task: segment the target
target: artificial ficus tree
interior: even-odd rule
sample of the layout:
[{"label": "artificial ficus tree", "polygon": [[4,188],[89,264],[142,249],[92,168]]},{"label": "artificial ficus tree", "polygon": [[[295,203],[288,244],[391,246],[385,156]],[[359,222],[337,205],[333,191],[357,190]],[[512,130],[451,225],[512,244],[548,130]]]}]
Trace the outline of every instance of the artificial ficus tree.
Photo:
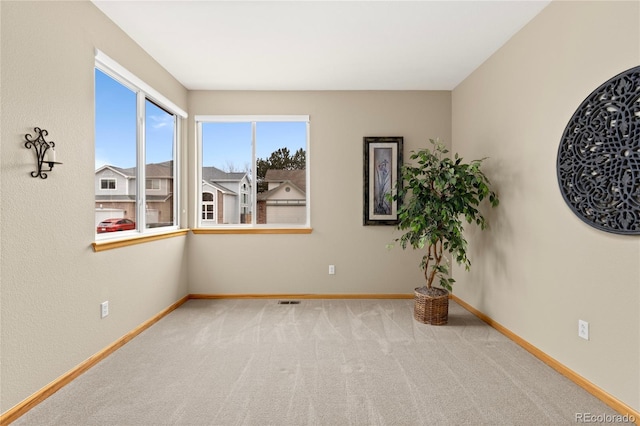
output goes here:
[{"label": "artificial ficus tree", "polygon": [[467,256],[467,242],[463,234],[465,223],[474,223],[484,230],[488,224],[478,208],[482,201],[487,199],[493,208],[499,204],[498,196],[490,188],[490,182],[480,168],[484,159],[476,160],[466,163],[456,153],[453,159],[447,155],[449,151],[439,139],[430,139],[431,149],[426,148],[410,154],[411,162],[403,165],[395,193],[391,198],[399,202],[397,228],[405,233],[395,240],[404,250],[408,246],[420,250],[425,250],[420,266],[424,273],[427,288],[431,289],[435,278],[439,276],[439,283],[441,287],[450,291],[455,280],[449,276],[449,265],[445,253],[450,253],[453,259],[468,270],[471,264]]}]

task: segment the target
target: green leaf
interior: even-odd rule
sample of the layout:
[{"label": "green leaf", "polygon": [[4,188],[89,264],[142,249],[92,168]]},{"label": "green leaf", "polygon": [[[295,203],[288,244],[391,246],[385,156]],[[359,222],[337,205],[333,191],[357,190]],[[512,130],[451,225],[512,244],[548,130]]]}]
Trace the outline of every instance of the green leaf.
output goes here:
[{"label": "green leaf", "polygon": [[[411,161],[403,165],[392,199],[400,202],[398,212],[398,229],[405,232],[397,241],[404,250],[408,245],[415,249],[424,249],[431,246],[450,254],[454,260],[468,269],[471,265],[466,253],[467,243],[463,237],[464,223],[474,224],[482,229],[486,228],[486,221],[478,207],[487,197],[492,208],[498,206],[498,197],[489,187],[489,181],[480,169],[483,159],[464,163],[458,153],[454,153],[452,161],[443,142],[437,139],[428,139],[432,147],[410,152]],[[446,288],[454,282],[448,275],[447,258],[441,258],[442,264],[430,260],[429,268],[437,275],[442,286]],[[423,270],[426,266],[426,256],[419,265]]]}]

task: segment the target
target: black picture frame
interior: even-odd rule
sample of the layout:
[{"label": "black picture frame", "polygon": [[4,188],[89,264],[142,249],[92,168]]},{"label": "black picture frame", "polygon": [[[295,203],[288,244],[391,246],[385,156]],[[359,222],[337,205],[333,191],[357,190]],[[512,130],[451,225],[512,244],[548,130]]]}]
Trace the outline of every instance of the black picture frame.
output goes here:
[{"label": "black picture frame", "polygon": [[398,201],[389,201],[385,195],[396,192],[396,185],[401,173],[403,150],[403,137],[363,137],[363,225],[398,225]]}]

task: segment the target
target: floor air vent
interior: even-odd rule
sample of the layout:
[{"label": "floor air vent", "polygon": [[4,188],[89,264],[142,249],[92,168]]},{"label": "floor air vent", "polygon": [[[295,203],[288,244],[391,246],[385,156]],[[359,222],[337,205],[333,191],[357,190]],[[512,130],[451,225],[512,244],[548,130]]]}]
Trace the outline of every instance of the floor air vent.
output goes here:
[{"label": "floor air vent", "polygon": [[277,302],[279,303],[277,304],[284,304],[288,305],[295,304],[300,304],[300,301],[296,300],[281,300]]}]

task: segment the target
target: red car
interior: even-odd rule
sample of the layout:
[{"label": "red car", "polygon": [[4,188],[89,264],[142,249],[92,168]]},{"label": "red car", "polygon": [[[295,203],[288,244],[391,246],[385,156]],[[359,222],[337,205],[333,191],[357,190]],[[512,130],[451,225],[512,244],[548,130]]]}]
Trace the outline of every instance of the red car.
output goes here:
[{"label": "red car", "polygon": [[97,227],[97,233],[102,233],[119,231],[132,230],[136,229],[136,224],[132,220],[123,218],[110,218],[112,219],[107,219],[99,223]]}]

